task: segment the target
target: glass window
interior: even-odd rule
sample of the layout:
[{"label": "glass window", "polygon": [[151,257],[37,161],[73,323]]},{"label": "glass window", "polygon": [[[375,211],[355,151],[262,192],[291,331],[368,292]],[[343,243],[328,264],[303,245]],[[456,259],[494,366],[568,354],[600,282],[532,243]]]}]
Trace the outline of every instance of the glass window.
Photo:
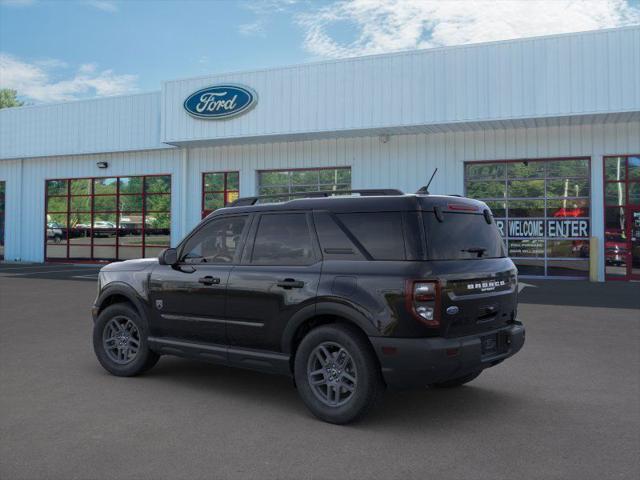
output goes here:
[{"label": "glass window", "polygon": [[203,203],[202,217],[204,218],[212,212],[229,204],[236,200],[239,196],[239,172],[213,172],[203,174]]},{"label": "glass window", "polygon": [[507,178],[543,178],[545,175],[545,162],[541,161],[526,161],[512,162],[507,162]]},{"label": "glass window", "polygon": [[640,217],[640,212],[633,211],[640,205],[640,155],[628,156],[604,157],[604,164],[605,230],[605,272],[607,278],[619,278],[627,280],[635,280],[640,279],[640,269],[636,268],[639,258],[640,247],[636,247],[640,233],[635,227],[635,219]]},{"label": "glass window", "polygon": [[266,214],[261,216],[254,244],[251,260],[252,264],[265,265],[307,265],[313,263],[314,259],[313,245],[305,213],[296,214]]},{"label": "glass window", "polygon": [[508,182],[508,196],[512,198],[525,197],[523,198],[535,197],[544,198],[544,180],[514,180]]},{"label": "glass window", "polygon": [[[94,194],[117,194],[117,178],[100,178],[98,179],[94,179]],[[72,185],[76,181],[72,181]]]},{"label": "glass window", "polygon": [[500,163],[470,163],[465,166],[466,178],[469,180],[478,180],[505,179],[506,164],[502,162]]},{"label": "glass window", "polygon": [[574,258],[589,258],[589,242],[586,240],[547,240],[547,253],[548,257]]},{"label": "glass window", "polygon": [[406,260],[402,218],[400,212],[385,212],[383,213],[358,213],[340,214],[336,216],[375,260]]},{"label": "glass window", "polygon": [[147,194],[145,198],[146,202],[146,212],[166,212],[170,211],[171,198],[170,195],[158,194]]},{"label": "glass window", "polygon": [[320,191],[351,190],[351,171],[350,167],[339,167],[341,168],[311,169],[284,171],[264,171],[258,172],[258,195],[267,197],[265,201],[284,201],[292,197],[271,197],[271,196]]},{"label": "glass window", "polygon": [[629,204],[637,205],[640,204],[640,182],[630,182],[628,185],[629,192],[628,193],[628,200]]},{"label": "glass window", "polygon": [[640,156],[631,156],[633,157],[628,157],[627,161],[628,161],[627,167],[628,171],[627,170],[629,180],[640,180]]},{"label": "glass window", "polygon": [[529,240],[509,240],[508,245],[509,257],[544,257],[545,252],[544,247],[544,240],[540,239],[533,239]]},{"label": "glass window", "polygon": [[351,241],[342,228],[340,228],[332,216],[327,212],[316,212],[314,215],[314,221],[317,233],[319,238],[323,256],[325,260],[363,260],[365,259],[358,248]]},{"label": "glass window", "polygon": [[6,184],[4,181],[0,181],[0,260],[4,259],[5,232],[5,213],[6,209],[5,204],[5,194]]},{"label": "glass window", "polygon": [[605,180],[614,181],[618,181],[626,179],[626,157],[611,157],[609,158],[605,158],[604,165],[604,171]]},{"label": "glass window", "polygon": [[574,160],[567,160],[551,161],[547,162],[547,178],[560,178],[583,177],[589,177],[589,161],[586,159],[576,159]]},{"label": "glass window", "polygon": [[625,197],[626,184],[622,182],[616,182],[612,183],[605,183],[605,204],[610,205],[626,205]]},{"label": "glass window", "polygon": [[70,195],[91,195],[91,179],[77,179],[70,181]]},{"label": "glass window", "polygon": [[589,186],[589,181],[586,179],[559,179],[555,180],[547,180],[547,197],[586,197],[590,195]]},{"label": "glass window", "polygon": [[119,194],[138,194],[142,193],[143,189],[143,177],[120,177],[119,180]]},{"label": "glass window", "polygon": [[66,212],[68,209],[68,197],[48,197],[47,202],[47,212]]},{"label": "glass window", "polygon": [[605,208],[605,236],[608,231],[625,231],[625,207],[616,207],[614,208]]},{"label": "glass window", "polygon": [[589,200],[585,199],[567,199],[565,200],[547,200],[547,216],[555,218],[576,217],[589,217],[590,213]]},{"label": "glass window", "polygon": [[120,194],[119,199],[119,210],[122,212],[143,212],[143,195],[127,195]]},{"label": "glass window", "polygon": [[75,196],[70,198],[70,210],[73,212],[91,212],[91,196]]},{"label": "glass window", "polygon": [[[93,210],[96,212],[117,212],[117,199],[116,195],[110,195],[106,196],[94,196],[94,206]],[[72,199],[72,201],[76,199]]]},{"label": "glass window", "polygon": [[588,276],[589,270],[589,261],[561,260],[549,260],[547,265],[548,275],[555,276],[584,277]]},{"label": "glass window", "polygon": [[243,230],[245,226],[247,218],[246,216],[223,218],[211,221],[192,236],[186,243],[182,251],[182,261],[186,263],[208,263],[213,264],[232,263],[238,251]]},{"label": "glass window", "polygon": [[537,217],[544,217],[545,213],[545,200],[511,200],[508,202],[509,216],[513,218],[518,217],[524,218]]},{"label": "glass window", "polygon": [[[484,215],[448,212],[443,214],[444,219],[440,223],[433,212],[425,212],[423,216],[427,240],[428,255],[430,259],[439,260],[471,259],[484,258],[496,258],[505,256],[504,246],[495,222],[488,224],[485,219]],[[473,235],[468,234],[473,231]]]},{"label": "glass window", "polygon": [[485,199],[494,198],[499,199],[506,196],[506,186],[504,181],[500,182],[496,181],[475,181],[467,183],[467,196],[472,198]]},{"label": "glass window", "polygon": [[[466,195],[486,202],[495,216],[498,229],[505,239],[509,255],[514,257],[522,275],[564,275],[559,268],[549,269],[549,259],[589,258],[580,255],[589,254],[582,246],[590,233],[590,160],[586,157],[565,159],[544,159],[482,163],[469,163],[465,165],[465,189]],[[608,168],[610,172],[618,166],[609,161]],[[623,159],[620,164],[624,175],[625,164]],[[614,191],[609,197],[615,199]]]},{"label": "glass window", "polygon": [[171,176],[149,176],[145,178],[145,191],[147,194],[154,193],[171,193]]},{"label": "glass window", "polygon": [[47,183],[47,196],[58,195],[67,195],[68,193],[67,188],[68,190],[68,185],[67,180],[48,180]]},{"label": "glass window", "polygon": [[154,176],[150,177],[121,177],[49,180],[47,186],[46,259],[110,260],[157,256],[159,249],[169,246],[170,242],[171,181],[169,176]]}]

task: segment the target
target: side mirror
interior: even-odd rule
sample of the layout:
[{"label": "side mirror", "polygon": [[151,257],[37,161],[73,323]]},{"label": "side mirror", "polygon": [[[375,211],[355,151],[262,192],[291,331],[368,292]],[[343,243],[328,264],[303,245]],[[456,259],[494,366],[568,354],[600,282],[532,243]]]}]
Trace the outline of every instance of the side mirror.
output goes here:
[{"label": "side mirror", "polygon": [[177,250],[174,248],[167,248],[160,253],[159,257],[159,265],[167,265],[172,266],[178,263]]}]

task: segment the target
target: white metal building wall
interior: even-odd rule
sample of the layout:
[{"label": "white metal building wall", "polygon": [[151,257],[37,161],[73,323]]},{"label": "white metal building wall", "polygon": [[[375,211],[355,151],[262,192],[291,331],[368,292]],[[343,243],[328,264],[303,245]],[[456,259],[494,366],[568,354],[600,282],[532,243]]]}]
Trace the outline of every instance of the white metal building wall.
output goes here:
[{"label": "white metal building wall", "polygon": [[[291,67],[215,75],[164,82],[162,94],[162,141],[173,144],[200,141],[218,141],[265,136],[283,136],[292,141],[296,135],[337,136],[345,131],[388,128],[396,131],[404,126],[407,131],[434,126],[464,124],[492,121],[507,121],[640,111],[640,26],[617,29],[424,50],[339,60]],[[258,92],[259,100],[255,108],[247,114],[222,122],[201,121],[188,115],[182,105],[185,98],[199,88],[225,82],[246,84]]]},{"label": "white metal building wall", "polygon": [[[42,261],[44,237],[44,183],[46,179],[97,176],[135,175],[167,173],[172,175],[172,239],[173,245],[199,221],[201,208],[201,173],[207,171],[239,170],[241,195],[254,195],[258,170],[272,169],[337,166],[351,166],[353,188],[394,187],[411,193],[425,183],[435,167],[440,170],[431,188],[433,193],[463,193],[464,161],[579,156],[591,156],[592,234],[603,239],[602,157],[606,155],[640,153],[640,121],[572,126],[564,126],[403,135],[391,136],[386,144],[378,136],[180,149],[171,149],[123,153],[42,158],[0,162],[0,180],[7,180],[6,258],[10,260]],[[103,171],[95,166],[97,161],[107,161],[110,167]],[[600,264],[600,279],[604,278],[604,265]]]},{"label": "white metal building wall", "polygon": [[166,148],[160,141],[160,92],[84,100],[79,101],[4,109],[0,110],[0,158],[32,157],[50,155],[63,155]]},{"label": "white metal building wall", "polygon": [[[48,179],[67,178],[121,176],[153,174],[172,174],[172,209],[180,205],[182,180],[184,176],[181,161],[181,153],[175,149],[93,155],[84,155],[65,157],[52,157],[0,162],[0,180],[7,181],[6,208],[6,224],[5,259],[40,262],[44,259],[45,182]],[[179,223],[179,214],[172,216],[172,241],[177,243],[182,227]],[[105,161],[109,163],[108,169],[99,169],[95,163],[99,161]]]}]

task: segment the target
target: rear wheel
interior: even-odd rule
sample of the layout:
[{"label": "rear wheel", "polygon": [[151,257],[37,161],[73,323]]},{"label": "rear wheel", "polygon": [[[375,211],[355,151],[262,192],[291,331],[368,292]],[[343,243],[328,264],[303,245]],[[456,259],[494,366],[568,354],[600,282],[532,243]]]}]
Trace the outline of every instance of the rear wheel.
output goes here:
[{"label": "rear wheel", "polygon": [[365,338],[354,329],[344,325],[331,324],[318,327],[307,334],[300,344],[295,359],[295,380],[302,399],[311,412],[319,418],[330,423],[345,424],[361,418],[373,407],[380,397],[384,389],[380,370],[373,353]]},{"label": "rear wheel", "polygon": [[441,382],[432,385],[433,387],[440,388],[455,388],[470,382],[476,379],[482,372],[482,370],[473,372],[464,376]]},{"label": "rear wheel", "polygon": [[109,372],[117,376],[135,376],[153,367],[159,359],[159,355],[148,348],[146,324],[140,317],[136,310],[128,304],[118,303],[105,308],[100,314],[94,326],[93,335],[93,344],[95,353],[102,366]]}]

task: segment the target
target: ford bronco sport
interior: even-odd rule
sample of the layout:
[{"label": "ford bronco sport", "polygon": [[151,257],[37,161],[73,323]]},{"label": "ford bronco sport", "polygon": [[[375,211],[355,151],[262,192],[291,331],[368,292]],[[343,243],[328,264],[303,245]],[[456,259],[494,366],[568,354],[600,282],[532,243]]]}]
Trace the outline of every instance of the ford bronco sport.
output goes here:
[{"label": "ford bronco sport", "polygon": [[338,196],[323,192],[279,203],[264,204],[258,197],[243,198],[209,215],[175,248],[166,249],[158,258],[126,261],[105,266],[99,274],[99,292],[92,310],[94,322],[93,344],[98,359],[105,369],[117,376],[134,376],[151,368],[164,353],[233,366],[292,376],[302,399],[311,412],[325,421],[342,424],[361,418],[377,401],[385,388],[454,387],[472,381],[485,369],[501,362],[521,350],[525,336],[523,325],[517,321],[517,272],[505,249],[489,208],[482,202],[456,196],[406,195],[394,190],[369,190]]}]

